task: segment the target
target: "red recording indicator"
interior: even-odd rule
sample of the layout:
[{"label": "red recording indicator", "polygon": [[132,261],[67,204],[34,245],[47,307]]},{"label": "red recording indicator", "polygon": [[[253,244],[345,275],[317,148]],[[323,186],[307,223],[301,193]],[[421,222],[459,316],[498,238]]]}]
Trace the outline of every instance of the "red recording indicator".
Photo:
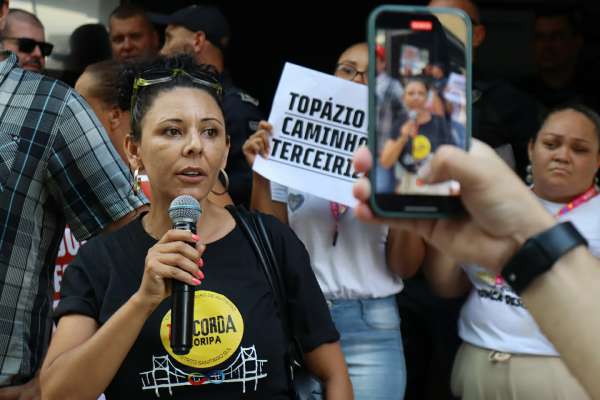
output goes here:
[{"label": "red recording indicator", "polygon": [[431,31],[432,29],[432,23],[431,21],[423,20],[414,20],[410,22],[410,28],[415,31]]}]

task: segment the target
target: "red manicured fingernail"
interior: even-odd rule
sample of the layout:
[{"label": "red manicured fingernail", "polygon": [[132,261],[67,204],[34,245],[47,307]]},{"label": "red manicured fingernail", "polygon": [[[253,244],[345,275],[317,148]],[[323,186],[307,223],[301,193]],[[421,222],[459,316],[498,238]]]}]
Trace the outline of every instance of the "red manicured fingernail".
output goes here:
[{"label": "red manicured fingernail", "polygon": [[204,266],[204,262],[202,258],[199,258],[197,262],[196,262],[199,267],[203,267]]},{"label": "red manicured fingernail", "polygon": [[192,282],[197,286],[201,284],[201,281],[198,279],[192,278]]},{"label": "red manicured fingernail", "polygon": [[201,271],[197,271],[195,274],[198,278],[202,280],[203,278],[204,280],[204,275]]},{"label": "red manicured fingernail", "polygon": [[195,234],[192,235],[192,240],[196,241],[196,242],[200,240],[199,236]]}]

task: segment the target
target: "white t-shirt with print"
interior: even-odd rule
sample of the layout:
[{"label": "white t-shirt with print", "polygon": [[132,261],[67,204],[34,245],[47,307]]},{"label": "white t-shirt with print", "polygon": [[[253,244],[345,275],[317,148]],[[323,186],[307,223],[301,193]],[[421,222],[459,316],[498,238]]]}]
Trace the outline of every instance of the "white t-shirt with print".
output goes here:
[{"label": "white t-shirt with print", "polygon": [[[558,356],[556,349],[542,333],[533,318],[523,305],[519,296],[511,290],[501,277],[494,276],[479,266],[472,265],[463,267],[474,287],[462,309],[459,321],[459,335],[466,342],[481,347],[511,353],[553,356]],[[571,221],[588,242],[590,251],[596,256],[600,258],[600,195],[559,217],[559,221]],[[546,201],[539,199],[550,214],[556,215],[564,205]]]},{"label": "white t-shirt with print", "polygon": [[339,218],[337,245],[333,246],[333,239],[335,228],[335,220],[330,209],[330,201],[271,182],[272,200],[287,204],[289,225],[304,244],[309,252],[312,266],[323,293],[327,299],[381,298],[399,293],[403,288],[403,282],[399,277],[391,273],[387,267],[385,247],[388,230],[387,226],[364,224],[353,217],[353,210],[347,209]]}]

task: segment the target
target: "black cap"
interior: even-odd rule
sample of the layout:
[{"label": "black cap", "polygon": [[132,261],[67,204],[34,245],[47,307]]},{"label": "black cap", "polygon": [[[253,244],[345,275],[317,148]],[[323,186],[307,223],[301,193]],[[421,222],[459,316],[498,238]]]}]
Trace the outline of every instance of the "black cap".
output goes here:
[{"label": "black cap", "polygon": [[148,15],[151,21],[160,25],[179,25],[195,32],[200,31],[204,32],[208,40],[214,45],[224,51],[227,46],[230,33],[228,22],[218,8],[212,6],[202,5],[192,5],[179,10],[169,15],[165,15],[150,13]]}]

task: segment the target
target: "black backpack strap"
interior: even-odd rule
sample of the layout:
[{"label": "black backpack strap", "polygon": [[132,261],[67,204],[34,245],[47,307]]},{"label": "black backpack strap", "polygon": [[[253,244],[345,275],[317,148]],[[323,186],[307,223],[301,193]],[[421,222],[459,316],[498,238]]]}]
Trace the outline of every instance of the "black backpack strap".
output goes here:
[{"label": "black backpack strap", "polygon": [[[254,224],[254,227],[258,237],[259,243],[268,264],[267,266],[270,271],[273,281],[278,292],[278,298],[282,301],[282,305],[287,303],[287,295],[286,288],[276,256],[271,243],[270,237],[264,225],[264,223],[260,215],[256,213],[250,213],[250,216]],[[283,314],[282,316],[284,320],[289,321],[287,314],[287,307],[283,307]]]},{"label": "black backpack strap", "polygon": [[[280,313],[281,313],[283,306],[282,300],[283,300],[281,291],[279,287],[279,283],[274,276],[271,269],[271,262],[267,257],[267,253],[263,250],[262,241],[259,237],[258,232],[255,227],[255,223],[250,212],[249,212],[241,206],[226,205],[226,208],[234,218],[237,224],[250,242],[271,288],[272,288],[275,299],[276,305]],[[285,313],[281,315],[283,321],[283,315],[288,315]],[[285,332],[287,335],[287,328]]]},{"label": "black backpack strap", "polygon": [[275,303],[278,311],[287,345],[287,353],[286,357],[290,368],[288,372],[288,376],[290,384],[290,388],[293,388],[294,376],[294,366],[303,366],[303,354],[299,343],[293,334],[293,331],[287,310],[287,301],[284,283],[270,239],[269,235],[259,214],[247,211],[243,206],[238,206],[228,205],[226,208],[234,218],[237,224],[243,232],[250,242],[257,257],[273,293]]}]

